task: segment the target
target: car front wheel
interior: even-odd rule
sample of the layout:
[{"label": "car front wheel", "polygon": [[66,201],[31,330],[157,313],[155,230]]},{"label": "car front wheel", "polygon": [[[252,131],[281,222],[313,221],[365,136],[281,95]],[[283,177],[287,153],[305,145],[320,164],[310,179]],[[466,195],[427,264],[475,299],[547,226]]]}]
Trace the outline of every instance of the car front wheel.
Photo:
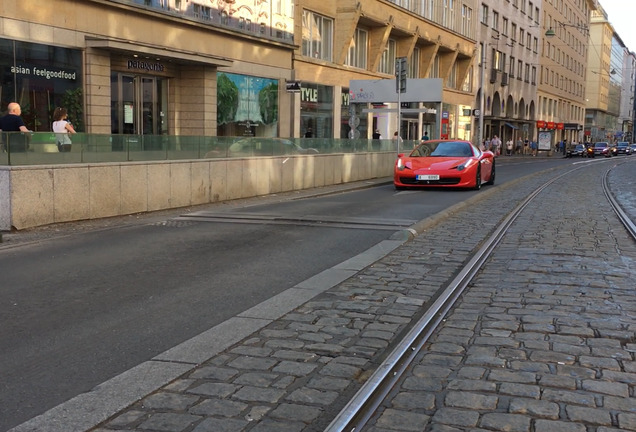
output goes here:
[{"label": "car front wheel", "polygon": [[490,185],[494,185],[495,181],[496,173],[496,168],[494,160],[493,162],[491,172],[489,180],[486,184]]},{"label": "car front wheel", "polygon": [[474,190],[480,190],[481,188],[481,172],[480,167],[478,167],[476,175]]}]

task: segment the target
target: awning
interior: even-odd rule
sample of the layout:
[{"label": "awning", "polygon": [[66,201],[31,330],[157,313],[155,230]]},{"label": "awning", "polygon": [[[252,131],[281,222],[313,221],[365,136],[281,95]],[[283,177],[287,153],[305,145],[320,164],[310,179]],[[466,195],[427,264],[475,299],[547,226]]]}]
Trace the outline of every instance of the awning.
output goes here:
[{"label": "awning", "polygon": [[506,122],[504,122],[505,125],[513,129],[518,129],[518,127],[510,123]]}]

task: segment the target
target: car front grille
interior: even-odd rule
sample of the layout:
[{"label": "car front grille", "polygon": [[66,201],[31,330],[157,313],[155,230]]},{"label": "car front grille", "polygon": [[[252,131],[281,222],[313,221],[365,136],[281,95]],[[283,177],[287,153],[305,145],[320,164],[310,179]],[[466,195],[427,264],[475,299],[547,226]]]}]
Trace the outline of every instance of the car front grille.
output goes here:
[{"label": "car front grille", "polygon": [[417,180],[413,177],[400,177],[400,183],[407,185],[423,185],[421,186],[427,185],[432,186],[439,185],[437,186],[450,185],[455,185],[460,183],[460,177],[445,177],[438,180]]}]

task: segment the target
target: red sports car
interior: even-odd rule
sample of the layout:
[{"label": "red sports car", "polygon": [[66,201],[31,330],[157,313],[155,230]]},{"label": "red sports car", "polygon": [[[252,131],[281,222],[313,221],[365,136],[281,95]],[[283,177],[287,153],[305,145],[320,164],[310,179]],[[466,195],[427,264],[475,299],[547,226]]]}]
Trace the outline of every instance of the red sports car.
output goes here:
[{"label": "red sports car", "polygon": [[482,151],[469,142],[460,140],[430,140],[419,144],[409,155],[399,154],[394,167],[394,184],[396,189],[404,189],[410,187],[454,187],[480,189],[482,184],[494,184],[495,178],[495,158],[493,153],[489,151]]}]

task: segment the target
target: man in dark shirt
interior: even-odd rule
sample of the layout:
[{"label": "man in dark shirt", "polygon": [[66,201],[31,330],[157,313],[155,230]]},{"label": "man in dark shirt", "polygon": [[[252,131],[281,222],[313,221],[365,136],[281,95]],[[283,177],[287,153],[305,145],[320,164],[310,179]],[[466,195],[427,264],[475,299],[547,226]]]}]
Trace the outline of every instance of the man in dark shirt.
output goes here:
[{"label": "man in dark shirt", "polygon": [[[19,104],[15,102],[11,102],[8,105],[7,115],[0,117],[0,132],[2,132],[2,151],[6,151],[5,143],[7,141],[8,134],[4,134],[4,132],[30,132],[28,128],[25,125],[23,120],[20,116],[21,112],[21,108]],[[21,138],[19,147],[25,147],[25,149],[21,149],[23,152],[26,148],[26,143],[22,136]]]}]

